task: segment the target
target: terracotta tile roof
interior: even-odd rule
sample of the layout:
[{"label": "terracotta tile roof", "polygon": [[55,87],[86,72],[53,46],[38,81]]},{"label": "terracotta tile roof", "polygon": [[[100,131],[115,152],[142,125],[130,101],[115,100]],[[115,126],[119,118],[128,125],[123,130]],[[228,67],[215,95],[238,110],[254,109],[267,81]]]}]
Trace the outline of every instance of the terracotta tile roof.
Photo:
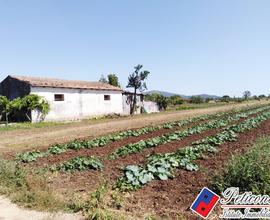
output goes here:
[{"label": "terracotta tile roof", "polygon": [[34,87],[42,87],[63,88],[77,89],[96,90],[103,90],[118,91],[122,91],[122,89],[105,83],[99,82],[82,81],[68,80],[56,79],[50,78],[36,77],[20,76],[10,75],[10,77],[24,82]]}]

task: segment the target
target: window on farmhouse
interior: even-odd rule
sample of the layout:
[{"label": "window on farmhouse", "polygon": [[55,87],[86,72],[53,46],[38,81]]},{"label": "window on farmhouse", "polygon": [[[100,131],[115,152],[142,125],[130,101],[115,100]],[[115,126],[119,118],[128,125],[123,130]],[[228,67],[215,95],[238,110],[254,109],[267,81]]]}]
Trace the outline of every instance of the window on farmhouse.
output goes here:
[{"label": "window on farmhouse", "polygon": [[64,101],[64,94],[55,94],[54,97],[54,101]]},{"label": "window on farmhouse", "polygon": [[111,99],[110,95],[104,95],[104,99],[105,101],[109,101]]}]

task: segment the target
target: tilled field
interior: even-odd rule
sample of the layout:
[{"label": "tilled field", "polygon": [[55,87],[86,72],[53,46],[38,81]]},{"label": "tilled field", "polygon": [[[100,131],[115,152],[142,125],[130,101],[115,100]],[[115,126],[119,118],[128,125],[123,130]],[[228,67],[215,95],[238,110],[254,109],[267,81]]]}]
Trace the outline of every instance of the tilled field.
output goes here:
[{"label": "tilled field", "polygon": [[221,169],[231,155],[244,151],[253,143],[255,139],[261,136],[270,134],[270,106],[256,106],[228,112],[201,116],[194,118],[167,123],[162,125],[113,134],[91,140],[80,140],[64,144],[52,146],[45,151],[36,151],[24,152],[16,156],[16,160],[28,169],[36,169],[45,168],[50,177],[48,183],[51,188],[67,199],[71,199],[74,194],[85,195],[94,190],[105,180],[109,182],[113,190],[120,190],[125,201],[120,211],[128,216],[140,219],[150,214],[161,217],[166,217],[174,219],[181,215],[189,219],[196,218],[188,209],[200,190],[209,184],[212,175]]}]

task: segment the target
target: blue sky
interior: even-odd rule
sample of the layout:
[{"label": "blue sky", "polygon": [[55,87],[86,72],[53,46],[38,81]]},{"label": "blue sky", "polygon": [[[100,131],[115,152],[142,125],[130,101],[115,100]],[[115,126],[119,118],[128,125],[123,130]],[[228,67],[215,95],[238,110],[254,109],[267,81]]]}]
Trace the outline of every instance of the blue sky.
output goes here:
[{"label": "blue sky", "polygon": [[269,82],[270,78],[270,15],[269,11],[270,1],[266,0],[143,0],[56,0],[0,0],[0,81],[8,74],[39,76],[95,81],[99,79],[101,74],[115,73],[119,76],[122,86],[126,86],[128,74],[132,72],[135,65],[142,64],[151,74],[147,83],[149,89],[159,89],[184,94],[196,94],[205,93],[221,95],[242,95],[243,90],[249,90],[254,94],[270,94]]}]

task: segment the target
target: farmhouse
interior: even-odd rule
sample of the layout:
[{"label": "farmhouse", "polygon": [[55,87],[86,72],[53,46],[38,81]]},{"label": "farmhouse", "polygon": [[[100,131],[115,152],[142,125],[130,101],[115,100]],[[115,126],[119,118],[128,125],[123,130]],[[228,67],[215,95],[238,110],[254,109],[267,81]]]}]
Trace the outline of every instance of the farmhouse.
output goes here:
[{"label": "farmhouse", "polygon": [[[45,98],[49,102],[51,110],[44,120],[46,121],[71,120],[109,114],[120,114],[123,112],[122,95],[123,89],[99,82],[76,81],[42,78],[37,77],[15,76],[10,75],[0,83],[0,94],[12,99],[30,94],[36,94]],[[31,117],[34,122],[38,120],[38,112],[33,112]]]},{"label": "farmhouse", "polygon": [[[5,96],[11,100],[16,98],[25,96],[31,94],[36,94],[46,99],[50,105],[50,113],[45,117],[44,121],[56,121],[73,120],[111,114],[123,114],[125,115],[130,114],[130,110],[132,102],[133,94],[132,92],[124,91],[120,88],[112,86],[108,84],[99,82],[77,81],[35,77],[9,75],[9,76],[0,83],[0,95]],[[150,113],[159,111],[156,103],[148,102],[144,102],[143,94],[137,94],[137,102],[136,115],[145,112]],[[32,122],[40,121],[39,113],[32,110],[31,115]]]}]

